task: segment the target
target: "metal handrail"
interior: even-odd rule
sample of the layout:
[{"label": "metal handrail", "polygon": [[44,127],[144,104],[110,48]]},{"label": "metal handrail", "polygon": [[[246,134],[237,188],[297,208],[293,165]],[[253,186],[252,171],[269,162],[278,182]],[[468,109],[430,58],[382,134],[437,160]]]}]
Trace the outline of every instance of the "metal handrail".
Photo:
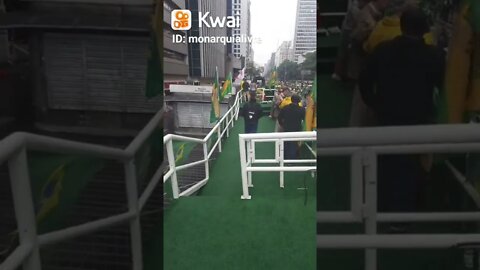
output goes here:
[{"label": "metal handrail", "polygon": [[[480,211],[454,213],[450,212],[416,213],[377,213],[377,156],[388,154],[400,154],[480,152],[480,129],[478,125],[464,124],[460,125],[438,125],[395,127],[351,128],[324,130],[318,133],[317,144],[317,156],[351,156],[350,211],[317,211],[317,223],[365,223],[365,235],[317,235],[317,248],[365,248],[365,269],[370,270],[376,269],[376,248],[437,248],[450,247],[468,240],[480,239],[480,234],[453,234],[449,235],[441,234],[417,235],[413,234],[404,234],[400,236],[385,234],[377,235],[377,224],[387,222],[449,222],[480,221]],[[456,179],[462,184],[463,179]]]},{"label": "metal handrail", "polygon": [[[236,94],[234,103],[230,109],[226,112],[203,139],[189,137],[172,134],[164,136],[163,140],[167,153],[168,163],[169,169],[163,177],[164,184],[169,178],[171,181],[173,198],[176,199],[183,196],[189,196],[206,184],[209,178],[209,162],[217,147],[221,153],[221,141],[225,134],[229,138],[229,130],[234,127],[234,121],[238,119],[239,112],[242,101],[242,92],[240,91]],[[190,142],[202,144],[204,152],[204,156],[202,160],[194,161],[183,165],[177,166],[175,162],[175,157],[173,151],[173,140]],[[178,171],[195,166],[199,165],[204,163],[205,167],[205,178],[181,193],[178,183],[177,174]],[[216,141],[209,151],[208,148],[208,142],[216,132],[218,135]]]},{"label": "metal handrail", "polygon": [[[241,199],[247,200],[251,199],[251,195],[249,193],[249,187],[253,187],[252,178],[252,172],[279,172],[280,187],[284,188],[284,172],[310,172],[316,170],[316,159],[307,159],[285,160],[283,155],[284,149],[284,143],[290,141],[295,141],[299,142],[304,141],[315,141],[317,137],[317,131],[312,131],[310,132],[293,132],[269,133],[239,134],[239,148],[242,178],[242,192]],[[275,142],[275,159],[256,159],[255,152],[255,144],[259,142]],[[259,164],[257,163],[268,164],[278,164],[278,166],[268,166],[254,167],[253,164]],[[285,166],[286,163],[293,164],[310,164],[315,163],[315,165],[305,166]],[[316,157],[315,151],[310,152]]]},{"label": "metal handrail", "polygon": [[[97,231],[103,228],[126,222],[130,223],[133,269],[138,270],[143,269],[142,247],[140,225],[140,213],[162,175],[160,167],[151,179],[139,200],[134,162],[135,154],[163,121],[163,109],[158,111],[155,115],[130,144],[126,149],[121,149],[88,143],[84,143],[20,132],[14,133],[0,141],[0,164],[8,160],[11,185],[20,243],[16,250],[7,257],[0,265],[0,269],[5,270],[15,269],[22,264],[25,270],[41,269],[39,247]],[[87,155],[93,157],[115,160],[123,162],[125,167],[127,196],[128,202],[128,211],[117,215],[51,232],[41,235],[37,235],[34,209],[26,155],[27,150],[36,150],[54,153]]]}]

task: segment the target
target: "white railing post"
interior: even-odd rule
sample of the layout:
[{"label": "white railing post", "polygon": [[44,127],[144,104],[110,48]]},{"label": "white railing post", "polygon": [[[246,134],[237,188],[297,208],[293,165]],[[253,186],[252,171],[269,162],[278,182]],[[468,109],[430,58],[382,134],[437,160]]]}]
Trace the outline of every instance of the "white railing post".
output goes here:
[{"label": "white railing post", "polygon": [[[252,152],[252,142],[251,140],[247,140],[247,164],[249,161],[250,165],[251,167],[253,163]],[[249,187],[253,187],[252,174],[252,172],[250,171],[248,171],[247,176],[248,181],[248,185]]]},{"label": "white railing post", "polygon": [[351,199],[350,204],[351,210],[354,216],[360,220],[362,216],[363,194],[363,161],[362,152],[354,152],[351,157],[350,182],[351,180],[350,195]]},{"label": "white railing post", "polygon": [[231,113],[231,128],[234,128],[235,113],[234,110],[231,110],[230,115]]},{"label": "white railing post", "polygon": [[27,159],[26,148],[22,147],[19,151],[11,156],[8,163],[10,176],[12,194],[14,202],[14,206],[20,245],[31,245],[32,249],[29,256],[23,261],[23,270],[41,270],[41,265],[38,241],[36,227],[36,220],[32,195]]},{"label": "white railing post", "polygon": [[[279,151],[280,167],[284,168],[284,145],[285,141],[280,139],[279,142]],[[279,173],[280,179],[280,187],[283,188],[284,188],[284,171],[280,171]]]},{"label": "white railing post", "polygon": [[[363,159],[363,163],[365,171],[365,221],[365,233],[368,235],[377,235],[377,158],[376,154],[370,151],[364,151]],[[377,254],[376,249],[369,248],[365,250],[365,270],[376,270],[377,266]]]},{"label": "white railing post", "polygon": [[203,143],[203,147],[204,159],[206,160],[205,163],[205,178],[208,179],[209,179],[209,164],[208,153],[208,149],[207,142],[205,142]]},{"label": "white railing post", "polygon": [[275,159],[278,163],[280,161],[279,152],[279,140],[276,140],[275,143]]},{"label": "white railing post", "polygon": [[241,169],[242,185],[242,189],[243,193],[241,197],[241,199],[251,199],[251,196],[249,195],[248,184],[248,177],[246,169],[247,169],[247,160],[245,140],[241,138],[239,138],[239,147],[240,157]]},{"label": "white railing post", "polygon": [[167,155],[169,165],[169,169],[173,171],[171,178],[172,191],[173,197],[174,199],[178,199],[179,195],[179,190],[177,178],[176,166],[175,161],[175,157],[173,151],[173,144],[172,140],[169,140],[166,145]]},{"label": "white railing post", "polygon": [[143,270],[142,240],[141,233],[140,214],[140,210],[138,202],[138,190],[136,172],[136,167],[133,159],[125,162],[125,170],[128,207],[130,212],[134,212],[135,214],[130,221],[130,235],[133,270]]},{"label": "white railing post", "polygon": [[222,140],[221,133],[221,124],[219,124],[217,130],[217,134],[218,134],[217,136],[219,152],[222,152],[222,145],[221,138]]},{"label": "white railing post", "polygon": [[226,130],[227,138],[229,137],[229,119],[230,113],[227,113],[226,115],[225,122],[225,126]]}]

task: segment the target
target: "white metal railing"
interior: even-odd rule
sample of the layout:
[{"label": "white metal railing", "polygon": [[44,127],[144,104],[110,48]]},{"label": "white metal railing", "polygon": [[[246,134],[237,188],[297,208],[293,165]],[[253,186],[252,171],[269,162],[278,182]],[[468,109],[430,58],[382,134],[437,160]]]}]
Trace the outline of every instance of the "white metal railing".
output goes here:
[{"label": "white metal railing", "polygon": [[351,156],[351,188],[350,192],[351,202],[350,211],[318,211],[317,216],[318,223],[365,223],[365,235],[317,235],[317,248],[337,249],[360,248],[365,249],[365,269],[370,270],[376,269],[376,248],[445,248],[464,243],[480,243],[480,234],[404,234],[400,235],[377,234],[377,222],[431,222],[480,221],[480,211],[455,213],[447,212],[425,213],[377,213],[377,155],[392,154],[453,153],[480,152],[480,125],[464,125],[446,125],[402,127],[356,128],[329,130],[323,130],[318,133],[317,148],[318,156],[336,156],[347,155]]},{"label": "white metal railing", "polygon": [[[182,196],[189,196],[206,184],[209,178],[209,162],[217,146],[220,153],[222,150],[222,139],[224,136],[229,137],[230,133],[230,129],[234,127],[234,123],[238,118],[241,103],[242,103],[242,93],[241,91],[236,94],[234,104],[224,115],[203,139],[193,138],[171,134],[164,136],[163,141],[166,148],[169,168],[163,178],[164,184],[169,178],[171,181],[173,197],[176,199]],[[173,148],[173,140],[188,142],[198,143],[203,145],[203,158],[204,159],[179,166],[175,165],[175,156]],[[201,164],[205,164],[205,178],[181,193],[179,188],[178,181],[177,172]],[[208,143],[214,134],[217,134],[217,139],[209,151],[208,147]]]},{"label": "white metal railing", "polygon": [[[162,175],[160,167],[150,180],[147,188],[140,197],[137,189],[136,166],[134,162],[135,156],[139,149],[152,134],[157,127],[161,126],[163,119],[163,110],[160,110],[129,145],[126,149],[121,149],[42,136],[20,132],[15,133],[0,141],[0,163],[7,161],[9,172],[19,239],[19,245],[0,265],[1,270],[11,270],[16,269],[22,265],[24,270],[41,270],[40,248],[46,245],[53,244],[119,224],[124,223],[130,223],[130,235],[133,270],[143,270],[142,246],[140,220],[140,214],[145,204]],[[35,150],[63,154],[74,154],[119,161],[124,164],[128,210],[123,213],[94,221],[38,235],[30,182],[29,169],[27,163],[27,150]]]},{"label": "white metal railing", "polygon": [[[316,141],[316,131],[311,132],[293,132],[269,133],[239,134],[239,147],[241,167],[242,185],[243,193],[241,197],[243,199],[251,199],[248,188],[253,187],[252,176],[252,172],[279,172],[280,187],[284,188],[284,172],[287,171],[295,172],[316,171],[316,158],[312,159],[306,159],[284,160],[284,144],[286,141],[307,142]],[[275,159],[257,159],[255,153],[255,144],[264,142],[275,142]],[[278,166],[269,166],[255,167],[254,164],[278,164]],[[285,166],[286,163],[293,164],[310,164],[310,166]],[[311,154],[316,157],[315,152],[306,144]]]}]

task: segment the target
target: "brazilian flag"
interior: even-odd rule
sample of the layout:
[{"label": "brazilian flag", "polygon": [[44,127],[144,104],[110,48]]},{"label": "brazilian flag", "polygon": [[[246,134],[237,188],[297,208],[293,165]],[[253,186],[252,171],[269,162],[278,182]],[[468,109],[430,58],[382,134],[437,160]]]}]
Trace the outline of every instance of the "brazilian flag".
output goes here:
[{"label": "brazilian flag", "polygon": [[104,166],[104,160],[85,156],[75,156],[69,155],[51,154],[39,152],[29,152],[28,156],[29,170],[36,213],[36,217],[40,232],[44,232],[61,228],[63,224],[69,216],[74,206],[87,185]]},{"label": "brazilian flag", "polygon": [[221,93],[220,101],[224,101],[223,100],[227,94],[231,94],[232,92],[232,73],[230,72],[228,76],[223,85]]},{"label": "brazilian flag", "polygon": [[157,2],[155,12],[152,22],[152,31],[150,49],[150,53],[148,61],[146,85],[146,89],[145,94],[147,98],[152,98],[159,95],[163,92],[163,72],[162,63],[163,63],[161,54],[162,52],[162,43],[161,26],[163,22],[163,9],[161,5]]}]

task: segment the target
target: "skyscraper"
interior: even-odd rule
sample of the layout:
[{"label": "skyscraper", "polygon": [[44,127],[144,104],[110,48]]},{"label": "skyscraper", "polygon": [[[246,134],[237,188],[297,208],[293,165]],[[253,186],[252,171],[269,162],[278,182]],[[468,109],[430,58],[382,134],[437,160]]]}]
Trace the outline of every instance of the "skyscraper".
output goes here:
[{"label": "skyscraper", "polygon": [[[221,43],[188,43],[189,67],[189,74],[193,79],[210,78],[214,78],[216,68],[218,68],[218,73],[220,78],[224,78],[226,74],[226,68],[227,46]],[[214,37],[227,36],[227,28],[223,27],[198,27],[199,18],[198,15],[199,12],[204,13],[209,12],[210,16],[219,17],[225,17],[227,14],[227,5],[226,1],[206,0],[187,0],[187,8],[192,12],[192,27],[188,32],[188,36],[202,37]]]},{"label": "skyscraper", "polygon": [[300,55],[304,54],[304,53],[316,50],[316,25],[317,21],[316,18],[317,6],[315,0],[298,0],[297,7],[296,21],[294,43],[294,61],[297,62]]},{"label": "skyscraper", "polygon": [[[250,4],[251,6],[250,0],[228,0],[232,1],[233,13],[234,16],[240,16],[240,27],[233,28],[233,37],[242,35],[249,36],[251,35],[250,10]],[[238,58],[245,57],[245,58],[249,57],[250,49],[251,44],[245,43],[233,43],[233,52],[234,56]]]}]

